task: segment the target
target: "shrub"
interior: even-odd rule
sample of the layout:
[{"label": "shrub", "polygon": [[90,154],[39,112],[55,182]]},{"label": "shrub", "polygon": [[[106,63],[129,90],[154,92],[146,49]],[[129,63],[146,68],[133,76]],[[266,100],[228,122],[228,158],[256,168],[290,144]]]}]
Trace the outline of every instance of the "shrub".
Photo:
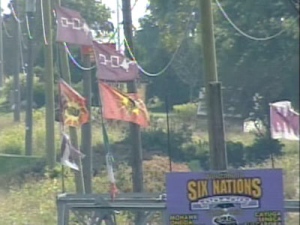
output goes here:
[{"label": "shrub", "polygon": [[277,140],[269,138],[271,137],[265,136],[261,136],[263,137],[257,137],[252,145],[245,148],[245,158],[248,164],[254,163],[255,164],[261,163],[270,158],[271,155],[275,156],[274,157],[283,155],[282,154],[282,150],[284,146],[285,145],[281,143]]},{"label": "shrub", "polygon": [[[34,76],[33,83],[33,101],[37,104],[35,105],[39,108],[45,105],[45,84],[39,81],[39,78],[35,77]],[[10,94],[13,89],[13,77],[10,77],[6,79],[6,80],[3,92],[3,94],[7,102],[9,102],[10,98]],[[19,78],[20,80],[20,100],[22,101],[26,100],[26,75],[21,73]]]},{"label": "shrub", "polygon": [[178,120],[184,123],[188,123],[193,122],[197,119],[197,103],[189,103],[185,104],[179,105],[174,105],[173,108],[174,113],[175,113]]},{"label": "shrub", "polygon": [[[150,151],[155,152],[159,151],[167,155],[168,153],[168,136],[167,132],[161,129],[157,129],[159,130],[151,130],[143,132],[142,133],[142,147],[147,151],[152,152]],[[182,151],[182,147],[184,143],[190,142],[192,141],[191,136],[192,136],[191,132],[179,130],[181,131],[172,131],[171,129],[169,136],[170,138],[169,143],[170,141],[170,146],[171,156],[173,160],[178,161],[183,161],[185,158],[184,154],[186,154]]]},{"label": "shrub", "polygon": [[228,141],[226,144],[227,153],[228,165],[234,168],[238,168],[245,165],[246,161],[245,160],[245,149],[243,143],[239,142],[236,142]]}]

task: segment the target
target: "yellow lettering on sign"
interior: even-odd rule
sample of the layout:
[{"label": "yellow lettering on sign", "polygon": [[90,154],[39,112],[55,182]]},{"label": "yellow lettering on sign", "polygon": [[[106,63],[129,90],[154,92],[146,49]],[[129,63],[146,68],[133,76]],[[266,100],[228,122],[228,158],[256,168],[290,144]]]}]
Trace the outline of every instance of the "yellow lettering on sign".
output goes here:
[{"label": "yellow lettering on sign", "polygon": [[261,180],[258,178],[241,178],[239,179],[219,179],[213,180],[212,185],[212,191],[213,191],[212,195],[240,195],[249,196],[253,198],[259,199],[261,197],[262,193]]},{"label": "yellow lettering on sign", "polygon": [[208,189],[208,181],[206,180],[192,180],[187,183],[187,185],[188,197],[189,201],[195,201],[202,198],[209,196]]}]

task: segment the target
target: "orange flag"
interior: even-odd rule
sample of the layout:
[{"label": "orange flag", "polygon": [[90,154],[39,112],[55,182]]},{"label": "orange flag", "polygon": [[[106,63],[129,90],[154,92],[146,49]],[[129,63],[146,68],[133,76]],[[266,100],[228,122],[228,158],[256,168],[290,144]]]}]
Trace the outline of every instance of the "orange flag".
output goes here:
[{"label": "orange flag", "polygon": [[149,126],[149,117],[147,109],[144,103],[138,96],[136,93],[132,94],[126,94],[104,83],[99,82],[99,88],[103,109],[103,117],[106,119],[120,120],[128,122],[136,123],[142,127],[146,127]]},{"label": "orange flag", "polygon": [[59,83],[60,93],[60,98],[62,113],[62,118],[64,122],[64,125],[75,127],[78,127],[85,123],[89,122],[89,113],[86,107],[86,99],[83,97],[70,86],[63,80],[61,79]]}]

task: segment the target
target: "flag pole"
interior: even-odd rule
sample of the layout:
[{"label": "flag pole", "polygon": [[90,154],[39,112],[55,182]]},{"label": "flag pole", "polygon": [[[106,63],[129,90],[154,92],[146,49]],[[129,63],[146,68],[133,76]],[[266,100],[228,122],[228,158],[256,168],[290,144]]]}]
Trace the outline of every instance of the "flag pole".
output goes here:
[{"label": "flag pole", "polygon": [[[64,121],[63,114],[62,101],[61,97],[62,95],[61,88],[58,81],[58,88],[59,96],[58,100],[59,104],[58,108],[59,110],[59,119],[60,135],[62,138],[62,135],[64,131]],[[63,164],[61,164],[61,175],[62,189],[62,193],[64,193],[66,192],[65,185],[65,169]],[[60,69],[60,64],[59,57],[58,58],[58,62],[59,66],[58,66]],[[58,79],[62,80],[60,72],[59,74],[60,78]],[[58,47],[57,45],[57,49],[58,51]]]},{"label": "flag pole", "polygon": [[[71,76],[68,58],[65,47],[63,43],[57,43],[59,49],[58,53],[60,65],[61,65],[60,72],[60,78],[67,82],[69,84],[71,84]],[[75,176],[75,180],[76,190],[77,193],[85,193],[85,188],[83,176],[81,159],[79,158],[77,162],[75,163],[79,165],[80,171],[78,172],[74,172]],[[73,127],[69,127],[69,131],[71,142],[74,147],[78,148],[79,144],[78,143],[78,136],[76,128]],[[58,0],[56,2],[57,6],[60,6],[61,2],[62,1]]]},{"label": "flag pole", "polygon": [[[270,108],[271,104],[269,104],[269,114],[268,119],[269,125],[269,129],[267,129],[268,133],[267,131],[268,136],[272,139],[272,133],[271,128],[272,130],[271,123],[272,119],[271,106]],[[275,162],[274,158],[273,149],[271,149],[270,156],[272,169],[276,168],[275,167]]]},{"label": "flag pole", "polygon": [[170,132],[169,115],[169,99],[168,92],[165,97],[165,105],[166,115],[167,131],[167,148],[169,163],[169,172],[172,172],[172,158],[171,153],[170,136]]}]

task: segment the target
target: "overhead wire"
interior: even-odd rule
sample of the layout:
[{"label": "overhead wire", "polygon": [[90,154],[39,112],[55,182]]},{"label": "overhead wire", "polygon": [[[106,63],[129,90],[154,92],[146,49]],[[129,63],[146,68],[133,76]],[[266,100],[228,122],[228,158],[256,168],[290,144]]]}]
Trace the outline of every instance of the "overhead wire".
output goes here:
[{"label": "overhead wire", "polygon": [[[156,73],[151,73],[145,70],[138,62],[136,58],[126,39],[126,37],[124,37],[124,42],[131,57],[132,57],[140,71],[145,75],[151,77],[156,77],[161,75],[166,71],[167,71],[172,64],[176,57],[181,47],[183,42],[186,37],[183,37],[176,49],[172,55],[169,61],[165,66],[165,67],[158,72]],[[192,13],[187,24],[185,31],[187,31],[190,27],[191,20],[193,16],[192,17]],[[184,32],[184,34],[188,33],[189,32]]]},{"label": "overhead wire", "polygon": [[20,23],[18,23],[18,27],[19,31],[18,30],[19,36],[19,40],[20,56],[20,61],[23,74],[26,74],[24,59],[23,54],[23,45],[22,41],[23,43],[22,39],[23,40],[22,36],[22,32]]},{"label": "overhead wire", "polygon": [[13,36],[9,34],[8,30],[7,29],[6,24],[3,19],[2,22],[4,30],[5,33],[8,38],[13,38]]},{"label": "overhead wire", "polygon": [[25,16],[26,22],[26,26],[27,30],[28,38],[32,40],[33,38],[31,34],[29,22],[28,17],[28,15]]},{"label": "overhead wire", "polygon": [[22,20],[20,20],[16,13],[16,12],[12,3],[10,1],[9,6],[10,7],[13,17],[17,23],[18,25],[18,33],[19,37],[18,38],[19,46],[20,56],[20,60],[22,71],[25,75],[26,73],[24,60],[23,53],[23,48],[24,42],[22,34],[22,30],[21,26]]},{"label": "overhead wire", "polygon": [[219,9],[225,18],[232,26],[236,31],[245,37],[252,40],[259,41],[265,41],[273,39],[279,36],[286,31],[283,29],[275,34],[267,37],[257,37],[250,35],[243,31],[233,22],[225,11],[224,9],[218,0],[215,0],[216,3]]},{"label": "overhead wire", "polygon": [[13,16],[15,20],[19,23],[23,22],[18,18],[18,17],[16,13],[12,3],[10,2],[9,1],[9,5]]},{"label": "overhead wire", "polygon": [[91,70],[95,68],[95,65],[91,67],[87,68],[82,66],[76,61],[75,56],[74,58],[66,43],[65,42],[63,43],[65,48],[64,48],[69,57],[74,64],[76,66],[80,69],[86,71],[87,71]]}]

